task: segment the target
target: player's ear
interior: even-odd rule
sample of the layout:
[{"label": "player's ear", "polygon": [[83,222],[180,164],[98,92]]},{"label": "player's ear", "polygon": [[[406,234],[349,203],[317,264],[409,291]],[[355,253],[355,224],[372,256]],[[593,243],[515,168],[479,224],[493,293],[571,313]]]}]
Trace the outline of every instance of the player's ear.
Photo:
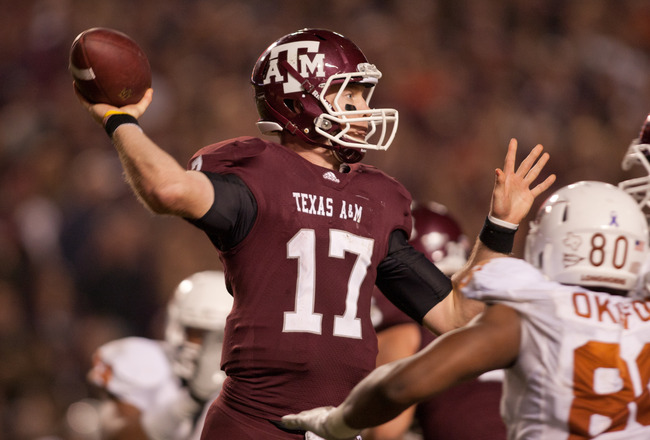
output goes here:
[{"label": "player's ear", "polygon": [[285,106],[292,112],[297,115],[302,113],[304,112],[304,108],[301,102],[297,100],[289,99],[285,99],[284,102]]}]

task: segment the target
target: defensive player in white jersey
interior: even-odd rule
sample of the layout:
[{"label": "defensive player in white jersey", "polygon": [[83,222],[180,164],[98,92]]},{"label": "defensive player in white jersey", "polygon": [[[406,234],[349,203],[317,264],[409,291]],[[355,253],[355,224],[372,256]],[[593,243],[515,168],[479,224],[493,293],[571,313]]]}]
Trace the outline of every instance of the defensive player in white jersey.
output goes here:
[{"label": "defensive player in white jersey", "polygon": [[627,297],[626,293],[636,285],[640,267],[648,255],[648,228],[645,217],[633,198],[615,186],[599,182],[579,182],[556,191],[541,207],[527,238],[524,261],[493,252],[483,263],[463,269],[454,280],[468,297],[483,300],[489,307],[467,326],[437,338],[428,348],[410,357],[379,368],[365,378],[339,407],[323,407],[283,417],[285,425],[313,430],[328,440],[347,439],[362,428],[386,422],[413,404],[426,399],[447,388],[492,369],[506,368],[501,412],[508,429],[509,439],[563,439],[650,439],[650,302]]},{"label": "defensive player in white jersey", "polygon": [[[97,419],[99,423],[92,438],[119,440],[198,440],[207,408],[220,391],[225,375],[220,369],[221,352],[226,318],[232,306],[232,298],[226,289],[223,271],[205,271],[193,274],[178,285],[168,305],[165,342],[138,337],[129,337],[112,341],[98,348],[93,357],[93,366],[87,375],[90,383],[96,387],[101,397]],[[76,413],[69,411],[69,417]]]}]

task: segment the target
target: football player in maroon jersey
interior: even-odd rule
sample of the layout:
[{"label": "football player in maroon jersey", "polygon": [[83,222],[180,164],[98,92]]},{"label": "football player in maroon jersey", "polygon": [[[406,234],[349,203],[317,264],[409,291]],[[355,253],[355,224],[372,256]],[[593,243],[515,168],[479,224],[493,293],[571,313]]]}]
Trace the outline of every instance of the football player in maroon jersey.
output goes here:
[{"label": "football player in maroon jersey", "polygon": [[[410,195],[402,185],[379,170],[359,162],[367,149],[385,150],[393,140],[398,120],[397,110],[368,106],[381,73],[349,39],[328,30],[304,29],[279,38],[264,51],[255,64],[251,78],[262,134],[279,134],[279,143],[249,136],[232,139],[202,148],[190,159],[187,170],[143,133],[137,121],[151,102],[151,89],[138,104],[117,108],[104,104],[91,104],[79,96],[81,102],[104,127],[117,150],[133,190],[152,212],[180,216],[205,232],[218,251],[235,304],[226,324],[222,366],[228,376],[218,399],[211,407],[203,432],[203,439],[302,439],[310,433],[284,431],[279,422],[281,416],[317,406],[339,404],[353,386],[374,368],[377,348],[370,317],[370,303],[374,284],[411,317],[439,334],[463,325],[483,307],[453,291],[450,279],[407,243],[411,227]],[[549,157],[539,145],[525,158],[515,178],[497,170],[497,179],[508,179],[507,191],[495,195],[498,207],[485,223],[477,251],[489,248],[509,253],[516,226],[527,213],[534,198],[551,185],[553,177],[530,189]],[[514,162],[517,144],[513,139],[507,156]]]}]

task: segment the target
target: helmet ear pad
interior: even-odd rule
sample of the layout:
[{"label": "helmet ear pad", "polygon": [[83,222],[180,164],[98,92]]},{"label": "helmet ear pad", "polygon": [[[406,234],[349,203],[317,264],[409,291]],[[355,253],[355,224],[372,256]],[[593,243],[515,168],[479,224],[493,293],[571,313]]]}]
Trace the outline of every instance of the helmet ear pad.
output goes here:
[{"label": "helmet ear pad", "polygon": [[273,129],[264,134],[286,130],[292,134],[298,136],[303,140],[309,143],[321,145],[327,143],[327,139],[313,130],[314,120],[324,112],[324,110],[321,105],[313,96],[305,94],[295,94],[288,95],[281,100],[280,108],[276,108],[271,104],[263,93],[258,93],[256,97],[257,108],[262,120],[273,121],[277,121],[274,125]]},{"label": "helmet ear pad", "polygon": [[539,265],[540,269],[551,277],[555,277],[557,271],[553,264],[553,245],[549,243],[544,245],[542,252],[538,255]]},{"label": "helmet ear pad", "polygon": [[284,99],[284,104],[286,108],[287,108],[289,112],[293,113],[293,117],[297,117],[300,114],[304,112],[304,108],[302,104],[299,100],[292,99],[286,98],[288,99]]},{"label": "helmet ear pad", "polygon": [[325,111],[321,105],[313,96],[306,94],[302,94],[297,97],[289,96],[283,100],[284,105],[289,113],[288,121],[298,121],[298,126],[303,127],[303,130],[296,130],[304,141],[315,144],[327,144],[327,139],[313,130],[314,121]]},{"label": "helmet ear pad", "polygon": [[[308,128],[301,130],[294,124],[291,121],[312,119],[312,126],[315,119],[323,113],[323,109],[321,105],[315,98],[310,95],[303,95],[298,99],[292,99],[288,97],[283,100],[284,106],[290,117],[288,118],[275,112],[275,110],[266,104],[265,109],[275,114],[278,119],[283,118],[286,122],[283,128],[292,134],[311,144],[326,146],[331,149],[340,161],[346,163],[355,163],[360,161],[365,157],[366,149],[347,148],[336,145],[332,145],[329,140],[315,131]],[[338,124],[332,124],[326,131],[334,133],[339,129]],[[328,119],[323,121],[329,123]]]}]

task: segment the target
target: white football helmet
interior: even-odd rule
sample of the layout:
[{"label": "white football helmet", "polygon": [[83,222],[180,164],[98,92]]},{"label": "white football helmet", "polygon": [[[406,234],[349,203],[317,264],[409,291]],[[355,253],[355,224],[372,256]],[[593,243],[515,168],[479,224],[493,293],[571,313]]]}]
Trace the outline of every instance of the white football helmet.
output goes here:
[{"label": "white football helmet", "polygon": [[562,188],[548,198],[541,207],[535,220],[531,222],[525,248],[525,259],[540,269],[551,279],[565,284],[608,288],[623,291],[634,289],[647,254],[648,226],[645,217],[636,202],[630,195],[613,185],[592,181],[582,181]]},{"label": "white football helmet", "polygon": [[632,196],[649,218],[650,216],[650,114],[645,121],[638,138],[634,139],[629,146],[621,164],[623,170],[628,171],[635,167],[642,166],[645,175],[622,181],[617,185]]},{"label": "white football helmet", "polygon": [[[188,340],[187,330],[192,328],[206,331],[203,341],[208,341],[212,344],[219,344],[218,353],[221,353],[221,346],[223,342],[223,335],[226,319],[232,307],[233,299],[227,290],[223,271],[204,271],[196,273],[185,279],[178,285],[171,300],[168,305],[168,312],[165,338],[172,348],[172,367],[175,374],[184,379],[189,380],[194,377],[200,357],[206,350],[202,345]],[[220,371],[220,361],[214,362],[215,374]],[[216,347],[211,347],[212,352]]]}]

